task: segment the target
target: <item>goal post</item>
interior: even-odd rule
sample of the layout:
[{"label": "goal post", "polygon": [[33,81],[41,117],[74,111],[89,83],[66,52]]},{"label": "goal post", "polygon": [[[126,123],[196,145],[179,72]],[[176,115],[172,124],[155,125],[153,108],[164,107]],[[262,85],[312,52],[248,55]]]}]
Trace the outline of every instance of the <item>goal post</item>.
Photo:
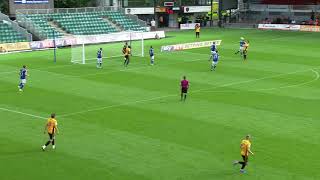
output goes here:
[{"label": "goal post", "polygon": [[[116,58],[123,57],[123,53],[122,50],[126,43],[131,47],[131,52],[132,56],[140,57],[144,57],[144,42],[143,33],[127,32],[123,32],[121,35],[117,34],[112,34],[97,36],[78,36],[75,45],[71,45],[71,62],[74,63],[80,64],[95,63],[97,58],[97,51],[102,47],[102,59],[111,59]],[[114,42],[101,42],[95,43],[91,40],[94,39],[99,40],[99,38],[104,39],[107,41],[114,38]],[[117,35],[122,36],[122,39],[120,40],[117,39]],[[108,40],[107,38],[108,35]]]},{"label": "goal post", "polygon": [[85,45],[83,42],[82,44],[74,45],[71,46],[71,61],[72,63],[85,64],[86,62],[85,49]]}]

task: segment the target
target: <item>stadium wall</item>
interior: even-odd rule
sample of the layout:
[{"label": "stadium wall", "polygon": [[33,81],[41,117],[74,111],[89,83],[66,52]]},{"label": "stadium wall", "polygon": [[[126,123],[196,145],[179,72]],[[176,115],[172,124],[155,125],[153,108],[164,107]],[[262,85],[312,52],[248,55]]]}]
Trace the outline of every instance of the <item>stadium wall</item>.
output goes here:
[{"label": "stadium wall", "polygon": [[92,44],[107,43],[120,42],[134,40],[140,40],[141,38],[146,39],[152,39],[165,38],[165,32],[163,31],[154,31],[152,32],[129,32],[125,33],[123,32],[111,34],[99,35],[93,35],[73,37],[68,37],[56,39],[55,40],[49,39],[41,41],[37,41],[18,43],[14,43],[0,44],[0,48],[1,46],[3,48],[5,52],[16,52],[36,50],[41,50],[50,48],[59,47],[63,47],[80,44]]},{"label": "stadium wall", "polygon": [[54,7],[54,0],[48,0],[41,3],[41,1],[40,1],[37,3],[31,3],[32,1],[25,0],[27,1],[10,0],[9,3],[9,12],[10,12],[9,16],[12,17],[16,18],[16,12],[17,10],[26,9],[53,9]]}]

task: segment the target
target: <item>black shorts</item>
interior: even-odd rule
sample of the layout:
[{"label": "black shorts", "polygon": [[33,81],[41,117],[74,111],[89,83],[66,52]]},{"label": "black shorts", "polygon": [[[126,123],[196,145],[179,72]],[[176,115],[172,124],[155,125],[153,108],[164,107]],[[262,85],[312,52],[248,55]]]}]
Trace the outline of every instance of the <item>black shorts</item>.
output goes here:
[{"label": "black shorts", "polygon": [[196,32],[196,35],[199,36],[200,34],[200,32]]},{"label": "black shorts", "polygon": [[242,155],[243,160],[244,162],[248,162],[248,156],[246,156]]},{"label": "black shorts", "polygon": [[48,133],[50,141],[51,139],[52,141],[55,137],[55,134]]},{"label": "black shorts", "polygon": [[182,88],[181,91],[181,93],[187,93],[188,92],[188,88]]},{"label": "black shorts", "polygon": [[129,55],[125,55],[125,59],[129,59]]}]

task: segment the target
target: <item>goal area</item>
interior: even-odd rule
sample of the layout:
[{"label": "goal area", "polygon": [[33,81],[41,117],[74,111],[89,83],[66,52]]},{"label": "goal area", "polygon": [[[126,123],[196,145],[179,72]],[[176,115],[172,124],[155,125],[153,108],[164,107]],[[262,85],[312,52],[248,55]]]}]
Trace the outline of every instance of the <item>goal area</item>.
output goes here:
[{"label": "goal area", "polygon": [[[126,44],[131,47],[131,52],[132,56],[144,57],[144,42],[143,33],[127,32],[123,32],[121,35],[121,40],[117,39],[118,34],[113,34],[97,36],[77,36],[76,39],[77,43],[71,46],[71,62],[74,63],[80,64],[95,63],[97,59],[97,53],[100,48],[102,48],[102,58],[105,59],[123,57],[122,49]],[[100,38],[105,41],[110,41],[108,42],[101,42],[100,44],[92,43],[92,37],[96,43],[96,38]]]}]

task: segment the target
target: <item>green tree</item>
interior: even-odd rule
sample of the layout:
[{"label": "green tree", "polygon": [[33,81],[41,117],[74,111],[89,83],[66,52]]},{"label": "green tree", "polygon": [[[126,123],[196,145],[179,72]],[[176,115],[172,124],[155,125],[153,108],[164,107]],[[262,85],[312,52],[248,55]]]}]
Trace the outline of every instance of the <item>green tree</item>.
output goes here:
[{"label": "green tree", "polygon": [[55,9],[56,8],[70,8],[85,7],[89,7],[96,6],[96,0],[54,0]]},{"label": "green tree", "polygon": [[1,0],[0,3],[0,11],[5,14],[9,14],[9,0]]}]

